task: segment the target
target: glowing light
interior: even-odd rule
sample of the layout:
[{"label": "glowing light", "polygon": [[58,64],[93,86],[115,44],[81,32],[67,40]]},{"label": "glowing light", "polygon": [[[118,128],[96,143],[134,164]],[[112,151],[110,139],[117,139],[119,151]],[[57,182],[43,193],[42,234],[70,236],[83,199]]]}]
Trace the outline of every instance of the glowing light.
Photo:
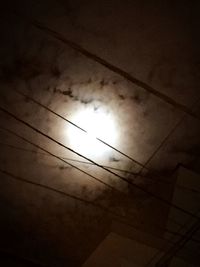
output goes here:
[{"label": "glowing light", "polygon": [[70,147],[82,154],[89,157],[97,158],[102,156],[106,154],[111,149],[104,145],[95,138],[99,138],[108,143],[114,146],[116,144],[117,136],[117,132],[114,120],[111,114],[107,114],[102,111],[95,111],[91,109],[89,109],[78,112],[72,116],[71,121],[87,131],[87,133],[85,133],[75,127],[71,125],[68,127],[67,134],[70,143]]}]

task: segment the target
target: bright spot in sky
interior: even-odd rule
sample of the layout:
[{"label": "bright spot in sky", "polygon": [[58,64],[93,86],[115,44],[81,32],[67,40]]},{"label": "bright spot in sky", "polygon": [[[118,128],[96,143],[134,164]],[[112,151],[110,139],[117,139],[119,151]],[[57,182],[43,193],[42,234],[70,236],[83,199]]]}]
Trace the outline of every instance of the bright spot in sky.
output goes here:
[{"label": "bright spot in sky", "polygon": [[117,131],[113,116],[109,113],[110,114],[106,113],[101,110],[94,111],[93,109],[85,109],[85,110],[77,112],[72,116],[71,121],[87,131],[87,133],[85,133],[75,127],[71,125],[70,126],[67,131],[67,134],[70,145],[71,148],[82,154],[91,158],[99,159],[99,158],[108,154],[111,149],[107,146],[96,140],[96,137],[114,146],[116,145],[117,137]]}]

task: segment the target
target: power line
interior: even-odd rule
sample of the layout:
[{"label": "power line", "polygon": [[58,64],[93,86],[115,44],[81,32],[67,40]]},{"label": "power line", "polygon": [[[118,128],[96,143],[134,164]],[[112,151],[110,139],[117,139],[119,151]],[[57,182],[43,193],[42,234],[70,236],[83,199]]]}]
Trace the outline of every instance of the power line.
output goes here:
[{"label": "power line", "polygon": [[[9,147],[10,148],[27,152],[38,154],[45,156],[51,156],[48,154],[44,153],[37,151],[36,151],[29,149],[24,148],[9,144],[0,142],[0,145]],[[109,169],[111,169],[125,173],[135,176],[138,173],[127,170],[118,168],[105,165],[101,165]],[[60,156],[63,159],[65,159],[69,161],[76,162],[82,164],[90,165],[94,166],[95,165],[90,162],[84,161],[79,160]],[[0,126],[0,129],[7,130],[6,128]],[[140,176],[143,178],[146,178],[142,176]],[[167,184],[167,181],[166,182]]]},{"label": "power line", "polygon": [[156,264],[155,266],[158,267],[164,267],[169,266],[165,264],[168,264],[177,253],[180,249],[182,249],[185,245],[192,237],[200,228],[200,220],[199,220],[195,223],[194,223],[192,227],[174,244],[172,246],[168,251],[164,253],[164,254],[159,260]]},{"label": "power line", "polygon": [[[147,161],[145,164],[143,164],[137,161],[126,154],[120,151],[114,147],[105,142],[98,138],[95,139],[99,141],[101,141],[100,142],[116,151],[121,154],[127,158],[132,160],[135,163],[141,166],[142,167],[141,169],[138,173],[134,173],[127,171],[123,171],[129,174],[134,175],[135,179],[139,176],[143,177],[142,174],[143,169],[149,169],[147,166],[147,165],[153,157],[163,145],[166,141],[182,122],[185,118],[185,116],[182,117],[182,118],[169,133],[164,139],[161,144],[160,144],[156,150]],[[13,89],[15,92],[29,100],[45,109],[51,113],[62,119],[68,123],[79,129],[81,131],[85,133],[85,134],[89,134],[88,133],[87,131],[71,121],[67,119],[58,113],[54,111],[48,107],[31,97],[27,95],[16,89]],[[154,180],[152,181],[160,182],[168,184],[171,184],[167,180],[161,179],[156,178],[156,179],[150,176],[146,176],[145,179]],[[104,167],[115,170],[120,171],[119,169],[106,166],[104,166]],[[197,102],[195,102],[195,103],[199,102],[199,98]]]},{"label": "power line", "polygon": [[35,27],[49,35],[62,42],[72,49],[78,52],[88,58],[94,61],[115,73],[119,75],[133,84],[136,85],[141,88],[165,102],[171,105],[193,117],[199,120],[200,120],[200,118],[193,112],[184,105],[177,102],[170,97],[158,91],[151,86],[144,82],[132,76],[132,75],[116,66],[103,59],[95,54],[90,52],[78,44],[68,39],[61,34],[43,25],[39,22],[33,19],[28,18],[22,14],[18,14],[15,12],[12,13],[15,14],[15,15],[27,21]]},{"label": "power line", "polygon": [[94,203],[90,201],[74,195],[64,192],[58,189],[56,189],[46,185],[28,180],[19,176],[17,176],[5,170],[0,169],[0,172],[5,174],[19,181],[23,182],[46,189],[50,191],[52,191],[59,194],[66,196],[85,203],[86,204],[92,205],[99,208],[103,210],[107,213],[109,213],[113,215],[125,219],[123,218],[127,218],[125,216],[121,215],[118,214],[105,207],[102,206],[97,203]]},{"label": "power line", "polygon": [[[178,185],[173,182],[168,181],[164,179],[159,179],[147,176],[144,176],[140,175],[141,178],[146,179],[156,180],[156,181],[161,183],[174,185],[176,188],[180,188],[182,190],[196,194],[200,194],[200,191],[198,190],[186,187],[187,186]],[[9,147],[10,148],[18,150],[25,152],[31,152],[29,153],[39,154],[45,156],[51,156],[50,154],[44,153],[37,151],[20,147],[5,143],[0,142],[0,145]],[[135,176],[138,174],[124,169],[121,169],[105,165],[101,165],[109,169],[115,170],[118,171]],[[80,160],[64,157],[58,156],[63,159],[81,164],[84,164],[93,166],[95,165],[90,162],[82,161]],[[6,130],[9,130],[5,128],[0,126],[0,129],[8,131]],[[14,135],[14,132],[13,133]]]},{"label": "power line", "polygon": [[[145,167],[147,167],[150,162],[155,156],[159,151],[165,144],[172,135],[178,128],[183,122],[186,118],[188,114],[184,114],[180,119],[168,133],[164,138],[162,141],[150,156],[144,164]],[[193,111],[195,107],[196,107],[200,100],[200,98],[199,98],[193,103],[192,108],[191,110]],[[139,171],[138,176],[142,173],[144,167]],[[137,175],[136,176],[137,178]]]},{"label": "power line", "polygon": [[[21,14],[20,13],[20,17],[22,17],[34,26],[39,29],[43,31],[62,42],[69,46],[72,49],[77,51],[81,54],[90,59],[100,64],[114,72],[118,74],[129,81],[146,90],[150,93],[156,96],[166,102],[174,106],[179,109],[181,109],[185,113],[198,119],[199,120],[200,118],[192,111],[194,110],[189,109],[185,106],[179,103],[178,103],[168,96],[156,90],[152,87],[145,83],[139,80],[128,73],[110,63],[103,59],[93,53],[90,52],[76,43],[70,40],[63,36],[59,33],[43,25],[38,21],[29,18]],[[152,158],[158,151],[163,144],[169,136],[167,136],[145,164],[142,164],[124,153],[118,150],[111,146],[110,147],[123,155],[136,163],[142,167],[141,171],[139,173],[136,177],[139,176],[144,168],[148,169],[147,165]],[[19,14],[17,14],[18,13],[14,11],[14,15],[19,16]],[[109,145],[103,141],[102,143]],[[168,134],[171,135],[171,133]],[[98,140],[101,141],[103,140]]]},{"label": "power line", "polygon": [[[76,196],[62,191],[40,183],[34,182],[13,174],[5,170],[0,169],[0,172],[16,180],[30,184],[36,186],[40,187],[46,190],[49,190],[55,193],[62,194],[60,195],[66,196],[78,201],[91,205],[100,209],[107,213],[115,216],[121,219],[127,219],[125,215],[121,215],[117,213],[116,213],[109,209],[99,204]],[[134,228],[136,227],[131,224],[128,225],[131,226]],[[123,220],[123,224],[127,224],[124,222]],[[120,222],[122,222],[121,220]]]},{"label": "power line", "polygon": [[[166,184],[172,184],[176,186],[178,186],[174,184],[174,183],[164,179],[155,178],[148,176],[137,175],[139,174],[135,172],[134,172],[124,169],[122,169],[105,165],[102,165],[102,166],[107,168],[113,170],[125,173],[126,174],[128,174],[134,177],[136,176],[139,177],[146,179],[152,180],[158,182]],[[9,144],[0,142],[0,145],[9,147],[10,148],[27,152],[38,154],[45,156],[51,156],[51,155],[44,153],[36,151],[29,149],[24,148]],[[59,156],[63,159],[81,164],[84,164],[94,166],[94,164],[90,162],[78,160]],[[4,130],[8,130],[7,129],[1,126],[0,125],[0,129]]]},{"label": "power line", "polygon": [[87,172],[72,164],[60,157],[54,154],[40,146],[30,141],[24,137],[11,130],[0,126],[0,129],[2,129],[14,135],[28,143],[36,147],[53,157],[61,161],[75,169],[90,177],[100,183],[108,187],[113,190],[118,191],[116,192],[122,193],[121,191],[114,187],[109,184],[106,183],[100,179],[93,175]]},{"label": "power line", "polygon": [[110,188],[118,192],[119,193],[124,193],[119,190],[113,187],[108,184],[103,182],[98,178],[92,175],[90,175],[90,174],[75,166],[67,162],[67,161],[60,157],[55,155],[49,151],[40,146],[36,144],[24,137],[9,129],[3,128],[5,127],[0,126],[0,129],[6,131],[11,134],[30,144],[41,150],[45,152],[49,155],[58,159],[63,162],[80,171],[92,178],[96,180],[101,183],[103,183],[105,186],[112,187]]},{"label": "power line", "polygon": [[[0,169],[0,172],[18,181],[37,186],[44,189],[73,199],[85,203],[83,204],[89,205],[87,204],[94,206],[94,207],[102,210],[107,213],[115,216],[115,220],[123,224],[131,227],[138,230],[141,230],[138,226],[133,225],[124,221],[124,219],[126,219],[128,218],[124,215],[119,214],[99,204],[76,196],[52,187],[28,180],[19,176],[15,175],[12,173],[2,169]],[[142,232],[143,231],[155,237],[165,241],[173,244],[173,242],[165,238],[162,238],[154,234],[142,229]],[[182,236],[181,234],[174,232],[171,231],[165,228],[162,229],[162,230],[172,234],[175,235]],[[195,239],[193,241],[199,243],[200,241]],[[118,219],[116,219],[116,218],[120,218]]]},{"label": "power line", "polygon": [[[141,171],[138,174],[137,173],[135,178],[141,174],[143,169],[149,169],[147,166],[147,165],[154,155],[155,155],[166,140],[171,135],[171,131],[169,134],[158,147],[156,150],[144,165],[131,157],[124,153],[112,146],[107,143],[99,138],[95,138],[99,141],[124,156],[142,167]],[[88,132],[76,124],[65,118],[51,109],[42,104],[38,101],[27,95],[15,89],[12,89],[16,92],[21,95],[22,95],[37,104],[51,112],[55,115],[58,116],[63,119],[67,122],[78,128],[80,130],[86,133]],[[74,45],[76,45],[81,49],[85,50],[76,44]],[[45,26],[39,26],[46,28]],[[172,130],[172,131],[173,132],[175,129]],[[48,30],[52,31],[51,29]],[[70,42],[72,41],[67,40]],[[86,51],[89,53],[91,52]],[[188,114],[187,111],[186,114]],[[152,178],[150,177],[149,177],[150,179]],[[35,22],[38,23],[40,22]],[[72,43],[74,44],[73,41]],[[190,111],[192,112],[191,109]],[[176,129],[176,126],[175,127]]]},{"label": "power line", "polygon": [[[180,231],[184,229],[186,226],[187,228],[187,224],[190,223],[190,218],[188,221],[183,224],[179,224],[179,226],[180,226],[178,231],[176,232],[175,232],[174,236],[176,235],[180,237],[181,239],[184,238],[185,238],[185,234],[180,234]],[[160,254],[162,250],[162,248],[160,252],[159,250],[151,259],[147,264],[147,265],[144,266],[146,267],[150,267],[154,260],[156,260],[156,259]],[[199,213],[199,209],[196,213],[197,214]],[[177,245],[177,242],[174,243]],[[168,249],[171,250],[171,247]],[[171,237],[170,241],[172,239]],[[194,241],[194,239],[191,240]],[[164,248],[163,249],[164,251]]]},{"label": "power line", "polygon": [[[40,146],[32,142],[20,135],[13,131],[0,126],[0,129],[3,130],[4,130],[13,135],[30,144],[36,147],[37,148],[41,149],[39,150],[47,151],[48,154],[41,153],[44,155],[47,155],[52,156],[52,153],[45,149],[44,149]],[[156,227],[163,231],[169,232],[169,233],[174,235],[175,233],[175,232],[170,230],[166,228],[163,228],[157,225],[156,226]],[[175,220],[171,218],[167,219],[170,221],[174,221],[172,222],[178,225],[181,226],[183,225],[181,224]],[[57,156],[57,160],[58,159],[62,161],[67,164],[68,164],[67,162],[62,160],[62,158],[60,159],[61,158]],[[194,241],[196,242],[200,242],[200,241],[196,240]],[[73,167],[75,166],[71,165],[69,165]],[[88,173],[84,173],[87,174],[88,176]],[[117,191],[120,192],[121,194],[121,191]],[[78,170],[81,171],[81,169]],[[114,190],[116,189],[114,188],[113,188]]]},{"label": "power line", "polygon": [[[30,100],[34,103],[40,106],[56,116],[67,122],[86,134],[88,134],[88,131],[79,126],[70,120],[65,118],[65,117],[56,112],[50,108],[41,103],[33,98],[27,95],[16,89],[13,89],[13,91],[14,91],[20,95]],[[109,144],[103,140],[97,137],[95,139],[100,142],[107,146],[113,150],[117,152],[130,160],[136,164],[146,169],[148,169],[141,163],[131,157],[123,152],[119,150],[113,146]]]},{"label": "power line", "polygon": [[[186,111],[185,110],[185,112],[186,112]],[[190,115],[191,115],[191,114],[190,113]],[[192,116],[193,116],[193,115],[192,114]]]},{"label": "power line", "polygon": [[[0,126],[0,129],[4,130],[13,135],[16,136],[26,142],[42,150],[43,150],[43,148],[36,144],[21,136],[15,132],[12,131]],[[168,232],[174,235],[176,233],[166,228],[161,228],[160,226],[156,225],[157,228],[160,228],[160,230]],[[176,220],[169,218],[170,221],[172,221],[180,226],[181,224],[176,221]],[[46,154],[42,153],[45,155],[49,155],[52,156],[50,152],[48,152],[50,151],[46,152],[50,154]],[[200,242],[200,241],[196,240],[194,241],[196,242]],[[64,163],[68,163],[66,162],[64,161]],[[114,187],[113,189],[115,189]],[[60,157],[59,158],[60,160]]]},{"label": "power line", "polygon": [[[183,234],[180,233],[169,229],[167,227],[166,229],[166,233],[173,234],[171,235],[176,236],[183,237]],[[192,238],[191,240],[196,243],[199,243],[200,245],[200,239]],[[183,224],[180,226],[185,226]],[[167,240],[171,240],[169,239],[171,238],[167,239]]]},{"label": "power line", "polygon": [[17,121],[20,122],[30,128],[36,132],[52,141],[62,147],[79,156],[89,161],[98,167],[117,177],[121,180],[125,182],[126,182],[133,187],[158,200],[168,206],[171,206],[180,211],[194,218],[198,219],[200,218],[191,212],[182,208],[159,196],[149,191],[148,191],[142,187],[133,183],[129,180],[122,176],[106,168],[92,160],[88,158],[76,151],[66,146],[52,137],[48,135],[36,128],[32,125],[25,121],[21,119],[12,113],[0,106],[0,110],[6,114],[13,118]]},{"label": "power line", "polygon": [[[149,163],[155,156],[161,148],[162,148],[169,138],[176,130],[181,124],[184,120],[186,116],[185,114],[175,125],[164,138],[160,144],[158,146],[153,152],[144,164],[144,165],[146,168]],[[139,174],[141,174],[143,170],[144,167],[143,166],[139,172]]]},{"label": "power line", "polygon": [[[44,149],[40,146],[32,142],[18,134],[17,133],[5,128],[0,126],[0,129],[4,130],[13,135],[34,146],[40,149],[41,150],[46,151],[48,152],[45,152],[49,154],[42,153],[40,153],[44,155],[48,155],[52,156],[52,153]],[[166,228],[163,228],[157,225],[156,226],[156,227],[163,231],[165,231],[173,235],[178,235],[182,236],[181,235],[177,233]],[[170,222],[172,219],[172,221],[180,226],[181,226],[183,225],[179,223],[173,219],[169,218]],[[200,240],[196,239],[193,239],[194,242],[198,242],[199,244]],[[84,174],[91,176],[90,174],[86,173]],[[58,159],[62,160],[62,158],[58,157]],[[67,164],[69,164],[65,161],[62,161]],[[82,172],[81,168],[80,170],[79,168],[78,170]],[[69,166],[73,167],[75,166],[71,165]],[[114,190],[116,189],[114,188],[113,188]],[[31,152],[33,152],[32,150]]]}]

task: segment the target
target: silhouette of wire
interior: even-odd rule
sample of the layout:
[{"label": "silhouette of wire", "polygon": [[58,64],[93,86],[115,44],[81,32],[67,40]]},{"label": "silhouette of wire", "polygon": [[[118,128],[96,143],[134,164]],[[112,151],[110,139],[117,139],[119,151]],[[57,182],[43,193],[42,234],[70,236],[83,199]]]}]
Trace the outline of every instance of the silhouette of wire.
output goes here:
[{"label": "silhouette of wire", "polygon": [[[20,147],[6,143],[4,143],[0,142],[0,145],[9,147],[10,148],[27,152],[38,154],[45,156],[51,156],[51,155],[37,151]],[[118,168],[105,165],[101,165],[103,166],[109,169],[110,169],[125,173],[135,176],[138,173],[127,170]],[[74,162],[81,164],[84,164],[94,166],[91,162],[83,161],[75,159],[59,156],[63,159]],[[2,129],[8,130],[4,128],[0,126],[1,130]],[[163,182],[167,183],[169,182],[164,180]],[[142,178],[146,178],[144,177],[140,175]],[[163,181],[161,180],[160,180],[161,182]]]},{"label": "silhouette of wire", "polygon": [[[103,211],[116,217],[115,220],[127,226],[129,226],[135,229],[140,230],[141,230],[140,227],[133,225],[124,220],[124,219],[127,220],[127,217],[124,215],[122,215],[111,210],[99,204],[92,201],[88,200],[82,198],[54,188],[40,183],[29,180],[2,169],[0,169],[0,172],[18,181],[42,188],[50,191],[73,199],[84,203],[84,204],[93,206],[96,208],[103,210]],[[169,243],[174,244],[172,241],[165,238],[162,238],[154,234],[142,229],[142,231],[143,231],[155,237],[165,241]],[[169,231],[168,229],[164,228],[162,230],[166,231],[174,235],[182,236],[182,235],[176,232]],[[200,241],[195,239],[192,241],[199,243]]]},{"label": "silhouette of wire", "polygon": [[[60,118],[69,123],[80,130],[87,134],[87,131],[82,128],[76,124],[54,111],[48,107],[40,103],[40,102],[29,96],[16,89],[13,89],[13,91],[14,91],[25,98],[30,100],[34,103],[42,107]],[[148,168],[147,165],[148,161],[144,164],[141,163],[132,158],[115,148],[116,147],[111,146],[100,139],[98,138],[95,139],[99,141],[101,141],[100,142],[116,151],[121,154],[127,158],[132,160],[135,163],[141,166],[142,167],[139,172],[133,174],[133,172],[129,172],[123,171],[129,174],[134,175],[134,179],[137,179],[137,177],[143,177],[142,174],[143,169],[150,170],[149,166]],[[150,176],[146,176],[145,179],[151,180],[157,183],[161,182],[162,183],[170,184],[170,182],[164,179],[155,178]],[[111,167],[103,166],[106,167],[109,169],[117,170],[119,169],[113,168],[109,168]]]},{"label": "silhouette of wire", "polygon": [[[143,179],[147,179],[156,180],[156,181],[161,183],[174,185],[176,187],[182,189],[180,190],[188,191],[195,194],[200,194],[200,191],[195,189],[189,188],[185,186],[175,184],[175,183],[164,179],[160,179],[147,176],[137,175],[138,174],[124,169],[121,169],[105,165],[102,165],[102,166],[112,170],[114,170],[125,173],[131,175],[136,176],[136,175],[141,177]],[[5,143],[0,142],[0,145],[9,147],[10,148],[18,150],[25,152],[31,152],[29,153],[39,154],[45,156],[51,156],[51,155],[37,151],[20,147],[13,145]],[[90,165],[90,166],[94,166],[95,165],[90,162],[88,162],[70,158],[58,156],[63,159],[81,164]],[[0,125],[0,129],[7,130],[7,129],[1,126]]]},{"label": "silhouette of wire", "polygon": [[[71,120],[67,119],[63,116],[49,108],[33,98],[27,95],[16,89],[13,89],[13,91],[14,91],[20,95],[30,100],[34,103],[40,106],[56,116],[62,119],[68,123],[72,125],[78,129],[86,134],[88,134],[87,130],[84,129],[73,122]],[[130,160],[136,164],[146,169],[148,169],[148,167],[146,167],[141,163],[131,157],[123,152],[119,150],[113,146],[109,144],[103,140],[97,137],[95,139],[100,142],[106,146],[107,146],[113,150],[117,152]]]},{"label": "silhouette of wire", "polygon": [[[177,122],[174,126],[167,134],[162,141],[153,152],[147,160],[147,161],[143,164],[146,168],[148,165],[155,156],[160,150],[167,142],[172,135],[185,120],[186,119],[188,114],[184,114]],[[195,100],[192,106],[191,111],[194,111],[195,107],[196,108],[200,101],[200,97],[196,100]],[[138,177],[141,174],[144,168],[143,166],[139,172],[138,173]],[[136,176],[137,178],[137,175]]]},{"label": "silhouette of wire", "polygon": [[133,183],[129,180],[122,176],[106,168],[92,160],[83,155],[76,151],[66,146],[52,137],[39,130],[39,129],[30,124],[22,119],[21,119],[15,115],[4,108],[0,106],[0,110],[6,114],[13,118],[17,121],[20,122],[30,128],[36,132],[52,141],[62,147],[79,156],[89,161],[98,167],[104,170],[118,178],[123,181],[127,183],[134,188],[135,188],[156,199],[168,206],[174,207],[176,209],[194,218],[199,219],[200,219],[200,218],[191,212],[181,207],[176,205],[165,199],[149,191],[138,185]]},{"label": "silhouette of wire", "polygon": [[[4,130],[13,135],[30,144],[36,147],[37,148],[41,149],[39,150],[47,151],[47,154],[43,153],[40,154],[45,155],[53,156],[51,155],[53,154],[48,151],[44,149],[40,146],[32,142],[25,138],[13,131],[5,128],[1,126],[0,125],[0,129],[3,130]],[[171,221],[179,226],[184,226],[172,218],[167,219],[170,221]],[[170,233],[174,235],[176,233],[166,228],[165,231]],[[164,229],[159,226],[157,225],[155,226],[161,229],[159,230],[163,230]],[[57,157],[57,159],[62,159],[64,158]],[[69,164],[65,161],[62,161],[67,164]],[[31,152],[36,152],[32,150],[31,150]],[[73,167],[75,166],[71,165],[69,166]],[[80,168],[79,171],[82,171]],[[87,174],[88,176],[88,173],[84,173]],[[117,191],[120,192],[121,194],[121,191]],[[113,188],[114,190],[116,189],[114,188]],[[86,163],[88,162],[83,162]],[[12,145],[11,147],[13,147]],[[27,151],[26,149],[25,151]],[[197,240],[196,242],[198,242]],[[23,150],[24,152],[24,149]],[[90,177],[90,174],[89,175]]]},{"label": "silhouette of wire", "polygon": [[[30,144],[42,150],[47,151],[47,150],[44,149],[38,145],[32,142],[13,131],[0,126],[0,129],[4,130],[13,135]],[[163,231],[167,231],[165,232],[169,233],[173,235],[180,236],[182,235],[177,232],[175,232],[166,228],[163,228],[157,225],[156,226],[156,227]],[[173,219],[169,218],[169,221],[173,221],[174,223],[179,225],[180,226],[184,226]],[[194,242],[199,243],[200,243],[200,240],[196,239],[193,239]],[[52,156],[52,155],[49,151],[46,153],[50,153],[48,154],[41,153],[44,155],[48,155]],[[68,164],[65,160],[64,163]],[[75,166],[71,165],[69,166],[73,167]],[[81,169],[78,170],[81,171]],[[113,189],[115,189],[114,187]],[[87,174],[88,176],[88,173]]]},{"label": "silhouette of wire", "polygon": [[107,61],[93,53],[87,50],[78,44],[68,39],[64,36],[56,31],[51,29],[37,21],[22,14],[18,14],[17,12],[12,12],[14,15],[19,17],[25,20],[31,24],[38,29],[44,32],[49,35],[65,44],[72,49],[76,51],[86,57],[110,70],[115,73],[119,75],[133,84],[136,85],[141,88],[165,102],[171,105],[193,117],[199,120],[200,120],[199,116],[197,115],[189,109],[184,105],[177,102],[175,100],[159,91],[158,91],[151,86],[144,82],[132,76],[132,75]]},{"label": "silhouette of wire", "polygon": [[62,191],[58,189],[53,188],[49,186],[41,184],[41,183],[34,182],[21,177],[13,174],[5,170],[0,169],[0,172],[5,174],[13,178],[22,182],[24,182],[33,185],[38,186],[45,189],[55,192],[60,194],[74,199],[86,203],[84,204],[89,204],[99,208],[105,211],[106,212],[118,217],[122,218],[126,218],[126,216],[120,215],[119,214],[112,211],[107,208],[102,206],[97,203],[95,203],[93,202],[82,198]]},{"label": "silhouette of wire", "polygon": [[172,246],[168,251],[164,253],[164,254],[159,260],[156,264],[155,266],[158,267],[166,266],[166,264],[170,262],[175,255],[176,255],[178,251],[184,247],[185,245],[192,237],[200,228],[200,220],[198,220],[198,221],[194,223],[192,227],[176,242]]},{"label": "silhouette of wire", "polygon": [[[176,240],[174,243],[172,240],[176,235],[180,237],[181,239],[185,237],[185,234],[180,234],[180,230],[181,231],[185,228],[186,228],[189,223],[190,223],[190,219],[188,220],[183,224],[178,225],[180,226],[177,232],[176,231],[172,238],[168,239],[172,242],[171,243],[177,244]],[[162,250],[162,247],[161,250],[160,250],[156,253],[155,254],[145,266],[146,267],[150,267],[153,262],[155,261],[165,248],[165,245]],[[197,214],[199,213],[199,209],[196,213]],[[168,249],[171,250],[171,247]],[[195,240],[193,239],[192,239],[193,241]]]},{"label": "silhouette of wire", "polygon": [[75,169],[92,178],[93,179],[115,191],[122,193],[121,191],[114,187],[109,184],[106,183],[100,179],[95,176],[92,175],[76,166],[72,164],[60,157],[54,154],[42,147],[30,141],[24,137],[9,129],[3,128],[5,127],[0,126],[0,130],[1,129],[10,133],[14,135],[28,143],[43,151],[49,155],[65,163]]}]

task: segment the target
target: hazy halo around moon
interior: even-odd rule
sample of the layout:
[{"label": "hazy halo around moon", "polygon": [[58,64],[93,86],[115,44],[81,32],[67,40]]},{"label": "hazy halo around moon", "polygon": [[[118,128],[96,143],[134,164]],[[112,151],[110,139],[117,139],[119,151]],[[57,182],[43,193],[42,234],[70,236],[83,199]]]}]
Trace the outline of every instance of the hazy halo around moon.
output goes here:
[{"label": "hazy halo around moon", "polygon": [[110,148],[97,140],[96,138],[99,138],[107,143],[111,144],[113,146],[117,145],[117,131],[115,122],[114,117],[110,112],[108,113],[101,109],[96,111],[92,108],[88,108],[74,112],[71,118],[71,121],[76,124],[80,127],[87,131],[87,134],[72,125],[68,126],[66,133],[66,137],[68,140],[71,148],[86,156],[96,159],[100,159],[104,156],[106,156],[109,154]]}]

